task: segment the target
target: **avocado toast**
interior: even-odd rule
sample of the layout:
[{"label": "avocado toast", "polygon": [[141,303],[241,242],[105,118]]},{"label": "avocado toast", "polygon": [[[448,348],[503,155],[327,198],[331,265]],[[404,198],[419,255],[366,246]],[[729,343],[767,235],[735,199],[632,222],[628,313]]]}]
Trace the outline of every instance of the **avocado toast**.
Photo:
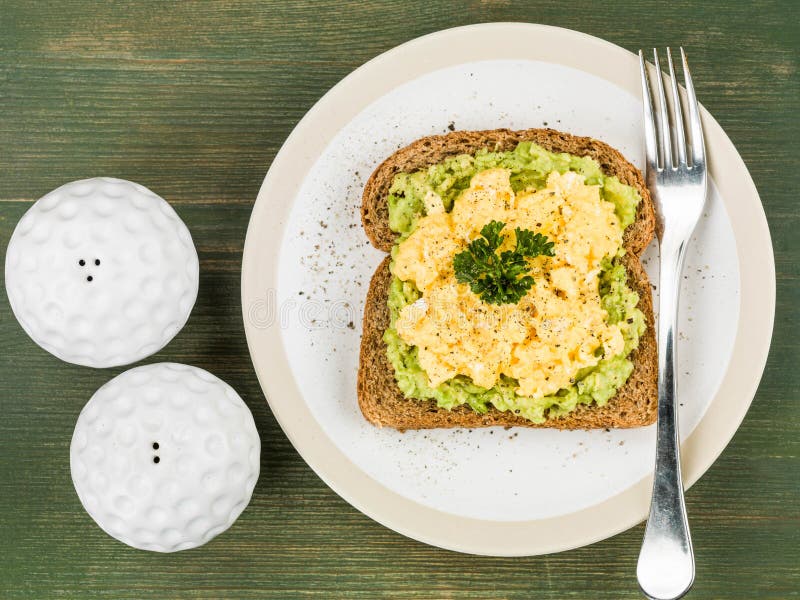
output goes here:
[{"label": "avocado toast", "polygon": [[[477,162],[509,173],[518,195],[534,193],[552,182],[545,182],[549,163],[562,172],[574,171],[599,188],[609,188],[604,198],[627,199],[616,203],[620,243],[624,251],[605,262],[600,281],[610,273],[621,274],[621,287],[632,301],[618,327],[624,333],[626,352],[573,374],[566,388],[531,402],[509,390],[520,382],[503,376],[501,384],[485,390],[461,374],[439,386],[412,383],[421,379],[415,350],[414,357],[408,356],[409,345],[396,336],[398,277],[390,273],[390,256],[376,270],[367,294],[358,379],[358,398],[363,415],[374,424],[402,430],[445,427],[520,426],[570,429],[643,426],[656,420],[656,356],[650,287],[638,257],[653,237],[655,222],[652,203],[641,175],[619,152],[599,141],[543,128],[521,131],[498,130],[475,132],[460,132],[424,138],[396,152],[378,167],[366,184],[362,205],[362,220],[366,234],[375,247],[390,253],[399,240],[409,239],[423,214],[409,216],[398,209],[403,193],[397,191],[399,180],[413,173],[446,163],[452,172],[454,161],[464,160],[469,173],[482,171]],[[446,210],[453,211],[453,202],[469,192],[471,174],[443,194],[451,196]],[[414,365],[415,373],[402,372],[408,362]],[[390,298],[395,305],[393,318],[389,309]],[[539,272],[539,284],[544,290],[546,283]],[[612,386],[601,371],[611,373]],[[605,389],[596,382],[605,379]]]}]

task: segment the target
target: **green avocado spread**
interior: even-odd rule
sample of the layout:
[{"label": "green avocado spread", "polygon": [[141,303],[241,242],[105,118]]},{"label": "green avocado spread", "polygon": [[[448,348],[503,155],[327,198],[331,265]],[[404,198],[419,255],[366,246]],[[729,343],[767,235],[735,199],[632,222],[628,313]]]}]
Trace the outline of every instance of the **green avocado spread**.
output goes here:
[{"label": "green avocado spread", "polygon": [[[627,380],[633,370],[633,364],[628,357],[637,346],[645,327],[644,315],[637,307],[639,295],[628,287],[626,269],[616,257],[603,259],[599,281],[601,305],[608,312],[608,323],[619,325],[625,343],[623,352],[615,356],[602,358],[596,366],[585,368],[577,373],[574,384],[551,395],[538,398],[522,396],[517,393],[517,381],[503,375],[498,384],[489,389],[477,386],[468,377],[459,375],[433,388],[418,361],[416,347],[405,344],[395,329],[395,323],[402,308],[418,299],[421,295],[412,281],[402,281],[393,275],[389,293],[390,325],[383,337],[399,388],[409,398],[435,400],[438,406],[447,409],[466,404],[478,413],[486,413],[490,405],[502,411],[510,411],[535,423],[543,423],[547,418],[567,414],[581,404],[604,405]],[[453,156],[440,163],[412,173],[400,173],[395,176],[388,199],[390,228],[400,235],[398,243],[414,232],[418,219],[426,214],[424,199],[429,192],[434,192],[442,198],[446,210],[450,211],[458,195],[468,187],[472,176],[484,170],[499,167],[511,170],[511,184],[514,191],[545,188],[547,177],[552,171],[574,171],[584,176],[587,185],[599,185],[602,199],[613,204],[623,230],[634,221],[640,197],[635,189],[622,183],[616,177],[604,175],[598,163],[590,158],[550,152],[531,142],[522,142],[513,151],[503,152],[478,151],[475,155]]]}]

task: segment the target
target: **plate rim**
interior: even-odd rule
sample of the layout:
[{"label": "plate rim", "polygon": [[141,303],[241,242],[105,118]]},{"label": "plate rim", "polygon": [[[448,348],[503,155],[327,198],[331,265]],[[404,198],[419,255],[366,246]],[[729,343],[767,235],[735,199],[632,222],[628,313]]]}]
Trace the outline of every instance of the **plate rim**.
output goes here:
[{"label": "plate rim", "polygon": [[[307,173],[341,127],[377,98],[410,80],[445,67],[482,60],[516,59],[550,62],[575,68],[611,82],[636,95],[639,89],[638,56],[610,42],[570,29],[529,23],[486,23],[441,30],[409,41],[384,52],[351,72],[319,99],[294,128],[275,157],[263,181],[251,214],[244,245],[241,279],[242,309],[248,348],[259,383],[275,418],[298,453],[326,484],[355,508],[387,527],[424,543],[465,553],[494,556],[521,556],[551,553],[583,546],[615,535],[643,521],[648,511],[652,473],[604,502],[570,513],[543,519],[501,522],[460,516],[425,506],[392,491],[363,472],[331,441],[306,405],[291,375],[277,322],[260,327],[254,317],[267,289],[277,289],[277,265],[281,243],[293,202]],[[682,445],[684,478],[687,489],[705,473],[732,439],[753,400],[765,366],[773,328],[775,308],[775,267],[770,235],[762,203],[742,158],[715,119],[701,106],[711,173],[725,173],[726,179],[714,178],[734,229],[740,272],[740,311],[733,351],[720,387],[698,425]],[[257,258],[267,253],[270,258],[264,265]],[[444,45],[448,51],[438,53],[435,47]]]}]

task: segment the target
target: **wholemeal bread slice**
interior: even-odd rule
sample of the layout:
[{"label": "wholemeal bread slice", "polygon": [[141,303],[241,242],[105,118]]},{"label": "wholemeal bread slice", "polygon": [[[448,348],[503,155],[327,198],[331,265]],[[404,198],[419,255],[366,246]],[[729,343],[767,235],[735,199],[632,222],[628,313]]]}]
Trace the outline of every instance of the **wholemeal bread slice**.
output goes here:
[{"label": "wholemeal bread slice", "polygon": [[515,426],[575,429],[639,427],[655,422],[657,405],[657,359],[650,283],[638,257],[653,238],[655,219],[651,197],[640,172],[615,149],[595,139],[575,136],[550,129],[532,129],[519,131],[499,130],[458,132],[420,139],[394,153],[377,168],[366,183],[362,203],[362,222],[367,236],[376,248],[389,252],[398,236],[389,229],[387,196],[396,173],[414,171],[442,161],[449,156],[474,153],[483,148],[498,152],[511,150],[521,141],[532,141],[550,151],[592,157],[599,163],[604,173],[617,176],[620,181],[637,189],[642,198],[638,208],[635,222],[626,229],[623,244],[627,251],[622,261],[628,271],[628,286],[639,294],[639,308],[644,313],[647,327],[631,357],[635,368],[628,380],[605,406],[581,405],[567,415],[549,418],[542,425],[491,407],[486,414],[480,414],[465,405],[450,410],[439,408],[433,400],[421,400],[405,397],[396,384],[394,370],[387,356],[386,345],[382,338],[390,319],[387,303],[391,276],[388,257],[379,265],[370,283],[364,313],[357,388],[359,405],[365,418],[375,425],[393,427],[399,430],[460,427]]}]

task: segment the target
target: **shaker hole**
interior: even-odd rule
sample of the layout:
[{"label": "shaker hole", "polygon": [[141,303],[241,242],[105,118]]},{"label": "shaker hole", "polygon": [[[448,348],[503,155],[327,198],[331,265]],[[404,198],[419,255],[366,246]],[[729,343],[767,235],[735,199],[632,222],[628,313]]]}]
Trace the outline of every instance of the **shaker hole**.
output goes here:
[{"label": "shaker hole", "polygon": [[155,450],[159,449],[159,443],[155,442],[152,444],[152,448]]},{"label": "shaker hole", "polygon": [[98,266],[100,265],[100,261],[99,259],[95,259],[94,263],[97,267]]},{"label": "shaker hole", "polygon": [[84,259],[80,259],[78,262],[80,266],[85,266],[86,263]]},{"label": "shaker hole", "polygon": [[153,462],[157,464],[160,462],[160,458],[157,456],[156,455],[153,459]]},{"label": "shaker hole", "polygon": [[89,282],[93,281],[93,277],[90,275],[88,276],[86,277],[88,278],[86,278],[88,282]]}]

